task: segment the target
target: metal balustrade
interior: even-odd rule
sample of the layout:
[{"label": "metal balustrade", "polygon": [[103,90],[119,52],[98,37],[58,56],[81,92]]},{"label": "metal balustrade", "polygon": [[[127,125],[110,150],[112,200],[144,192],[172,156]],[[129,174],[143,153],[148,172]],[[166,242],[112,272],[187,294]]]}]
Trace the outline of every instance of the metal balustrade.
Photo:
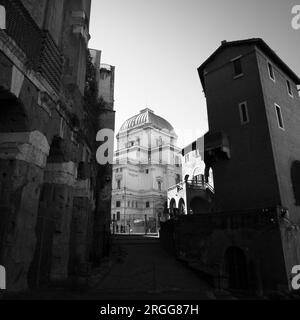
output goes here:
[{"label": "metal balustrade", "polygon": [[182,182],[173,186],[168,189],[168,191],[171,191],[177,188],[182,189],[184,189],[183,188],[185,184],[187,188],[195,189],[199,189],[204,190],[208,189],[212,192],[214,193],[214,189],[209,183],[198,181],[193,180],[189,180],[185,182]]}]

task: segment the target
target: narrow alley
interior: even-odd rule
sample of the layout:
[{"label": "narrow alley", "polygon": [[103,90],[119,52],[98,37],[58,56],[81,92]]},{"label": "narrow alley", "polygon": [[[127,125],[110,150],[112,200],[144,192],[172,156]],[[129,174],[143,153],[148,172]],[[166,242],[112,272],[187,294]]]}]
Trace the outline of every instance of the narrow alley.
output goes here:
[{"label": "narrow alley", "polygon": [[197,274],[164,250],[160,245],[159,238],[152,236],[135,236],[115,236],[113,240],[111,257],[101,266],[100,271],[77,287],[68,287],[39,289],[38,291],[28,291],[24,293],[16,295],[7,295],[6,298],[11,298],[31,300],[110,300],[158,300],[162,299],[171,300],[201,300],[216,299],[211,286]]},{"label": "narrow alley", "polygon": [[197,300],[210,299],[214,298],[211,287],[196,274],[162,249],[158,238],[154,237],[140,236],[119,236],[114,238],[114,245],[115,249],[119,250],[119,257],[109,273],[103,279],[90,294],[96,298],[103,299],[128,299],[132,300],[145,299],[190,299]]}]

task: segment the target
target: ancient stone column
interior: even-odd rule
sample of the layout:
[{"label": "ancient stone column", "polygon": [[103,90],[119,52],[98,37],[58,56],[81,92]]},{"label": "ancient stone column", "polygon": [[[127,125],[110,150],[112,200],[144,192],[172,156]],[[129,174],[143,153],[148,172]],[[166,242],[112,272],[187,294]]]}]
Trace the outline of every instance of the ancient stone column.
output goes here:
[{"label": "ancient stone column", "polygon": [[0,133],[0,264],[6,268],[7,282],[7,289],[10,291],[17,291],[27,289],[27,276],[30,264],[33,258],[36,242],[35,229],[38,211],[40,192],[40,188],[42,184],[46,162],[50,147],[46,138],[41,132],[37,131],[32,132]]},{"label": "ancient stone column", "polygon": [[70,247],[71,252],[69,264],[69,270],[70,274],[75,275],[80,275],[85,274],[88,270],[88,263],[89,251],[91,246],[92,238],[92,213],[95,208],[95,202],[93,196],[93,192],[91,188],[91,179],[86,179],[84,180],[77,180],[75,186],[74,192],[73,209],[71,230],[71,234]]},{"label": "ancient stone column", "polygon": [[[50,212],[50,218],[54,223],[54,228],[52,236],[51,259],[50,276],[50,280],[55,281],[61,281],[67,279],[68,275],[69,250],[70,240],[70,231],[72,215],[73,201],[73,191],[75,182],[76,170],[76,164],[73,162],[66,162],[62,163],[48,163],[45,170],[44,187],[52,192],[44,196],[48,198],[48,209]],[[43,241],[43,233],[41,237]]]}]

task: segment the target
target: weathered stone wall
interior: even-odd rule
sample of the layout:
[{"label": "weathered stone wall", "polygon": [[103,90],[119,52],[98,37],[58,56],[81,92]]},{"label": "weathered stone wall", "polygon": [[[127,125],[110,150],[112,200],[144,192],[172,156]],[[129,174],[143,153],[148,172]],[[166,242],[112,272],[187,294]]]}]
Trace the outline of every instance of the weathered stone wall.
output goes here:
[{"label": "weathered stone wall", "polygon": [[246,276],[247,288],[244,289],[259,295],[278,290],[283,290],[287,291],[289,287],[289,283],[284,264],[284,257],[279,226],[282,222],[279,214],[280,210],[271,209],[268,211],[225,213],[182,216],[175,220],[171,220],[162,224],[161,231],[161,241],[163,246],[170,252],[174,250],[177,257],[182,260],[187,262],[190,266],[209,275],[212,279],[216,287],[226,289],[230,288],[230,276],[226,267],[226,252],[232,248],[238,248],[243,254],[245,258],[245,268],[239,271],[239,263],[236,259],[233,266],[236,274],[242,273]]},{"label": "weathered stone wall", "polygon": [[7,272],[7,288],[14,290],[24,290],[27,286],[27,275],[33,256],[36,243],[36,239],[34,230],[37,218],[40,193],[40,187],[43,181],[43,172],[46,162],[46,158],[49,152],[49,146],[46,139],[41,133],[36,131],[31,133],[4,133],[0,134],[0,170],[1,174],[0,179],[1,191],[0,204],[1,210],[0,255],[1,265],[5,265]]},{"label": "weathered stone wall", "polygon": [[[35,1],[23,0],[24,4],[38,26],[47,29],[57,46],[52,53],[63,54],[65,62],[59,92],[53,86],[52,82],[33,70],[26,56],[15,41],[5,31],[0,30],[0,210],[0,264],[6,266],[8,277],[8,290],[24,290],[27,286],[27,278],[31,287],[47,284],[51,281],[65,281],[69,275],[86,270],[92,262],[95,240],[100,247],[107,247],[103,243],[108,237],[109,226],[106,219],[110,212],[110,190],[111,168],[106,168],[99,172],[99,183],[96,183],[97,165],[94,157],[96,150],[95,135],[100,125],[106,125],[107,118],[99,117],[100,121],[95,125],[95,118],[87,117],[83,104],[85,79],[87,43],[89,38],[88,31],[90,0],[81,1],[49,1],[47,9],[44,1]],[[95,225],[95,205],[96,189],[99,185],[104,190],[100,199],[98,212],[100,216],[99,231]],[[78,175],[78,170],[84,164],[90,167],[84,178]],[[94,127],[87,136],[81,129],[84,119],[88,121],[84,125]],[[113,117],[109,116],[110,127],[114,127],[114,113],[110,111]],[[94,230],[98,233],[98,238],[93,237]],[[63,33],[61,33],[61,21],[63,21]],[[47,19],[42,18],[45,10]]]}]

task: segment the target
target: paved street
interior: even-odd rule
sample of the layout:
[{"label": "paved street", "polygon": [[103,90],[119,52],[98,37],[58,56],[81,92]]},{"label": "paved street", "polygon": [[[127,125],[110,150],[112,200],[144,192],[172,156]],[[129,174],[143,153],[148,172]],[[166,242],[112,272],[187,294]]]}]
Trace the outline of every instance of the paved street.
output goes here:
[{"label": "paved street", "polygon": [[128,299],[206,299],[213,298],[212,290],[208,284],[199,278],[200,277],[162,249],[158,238],[137,236],[123,237],[118,236],[114,240],[114,246],[120,249],[120,257],[107,275],[97,286],[92,293],[95,298]]},{"label": "paved street", "polygon": [[66,300],[70,299],[83,300],[90,299],[94,300],[119,299],[126,300],[153,299],[167,299],[174,300],[179,299],[198,300],[215,299],[212,288],[193,271],[162,249],[158,238],[149,236],[116,236],[113,240],[113,247],[111,259],[106,261],[96,274],[89,281],[90,285],[89,289],[53,289],[41,290],[20,295],[8,297],[6,298],[31,299],[61,299]]}]

